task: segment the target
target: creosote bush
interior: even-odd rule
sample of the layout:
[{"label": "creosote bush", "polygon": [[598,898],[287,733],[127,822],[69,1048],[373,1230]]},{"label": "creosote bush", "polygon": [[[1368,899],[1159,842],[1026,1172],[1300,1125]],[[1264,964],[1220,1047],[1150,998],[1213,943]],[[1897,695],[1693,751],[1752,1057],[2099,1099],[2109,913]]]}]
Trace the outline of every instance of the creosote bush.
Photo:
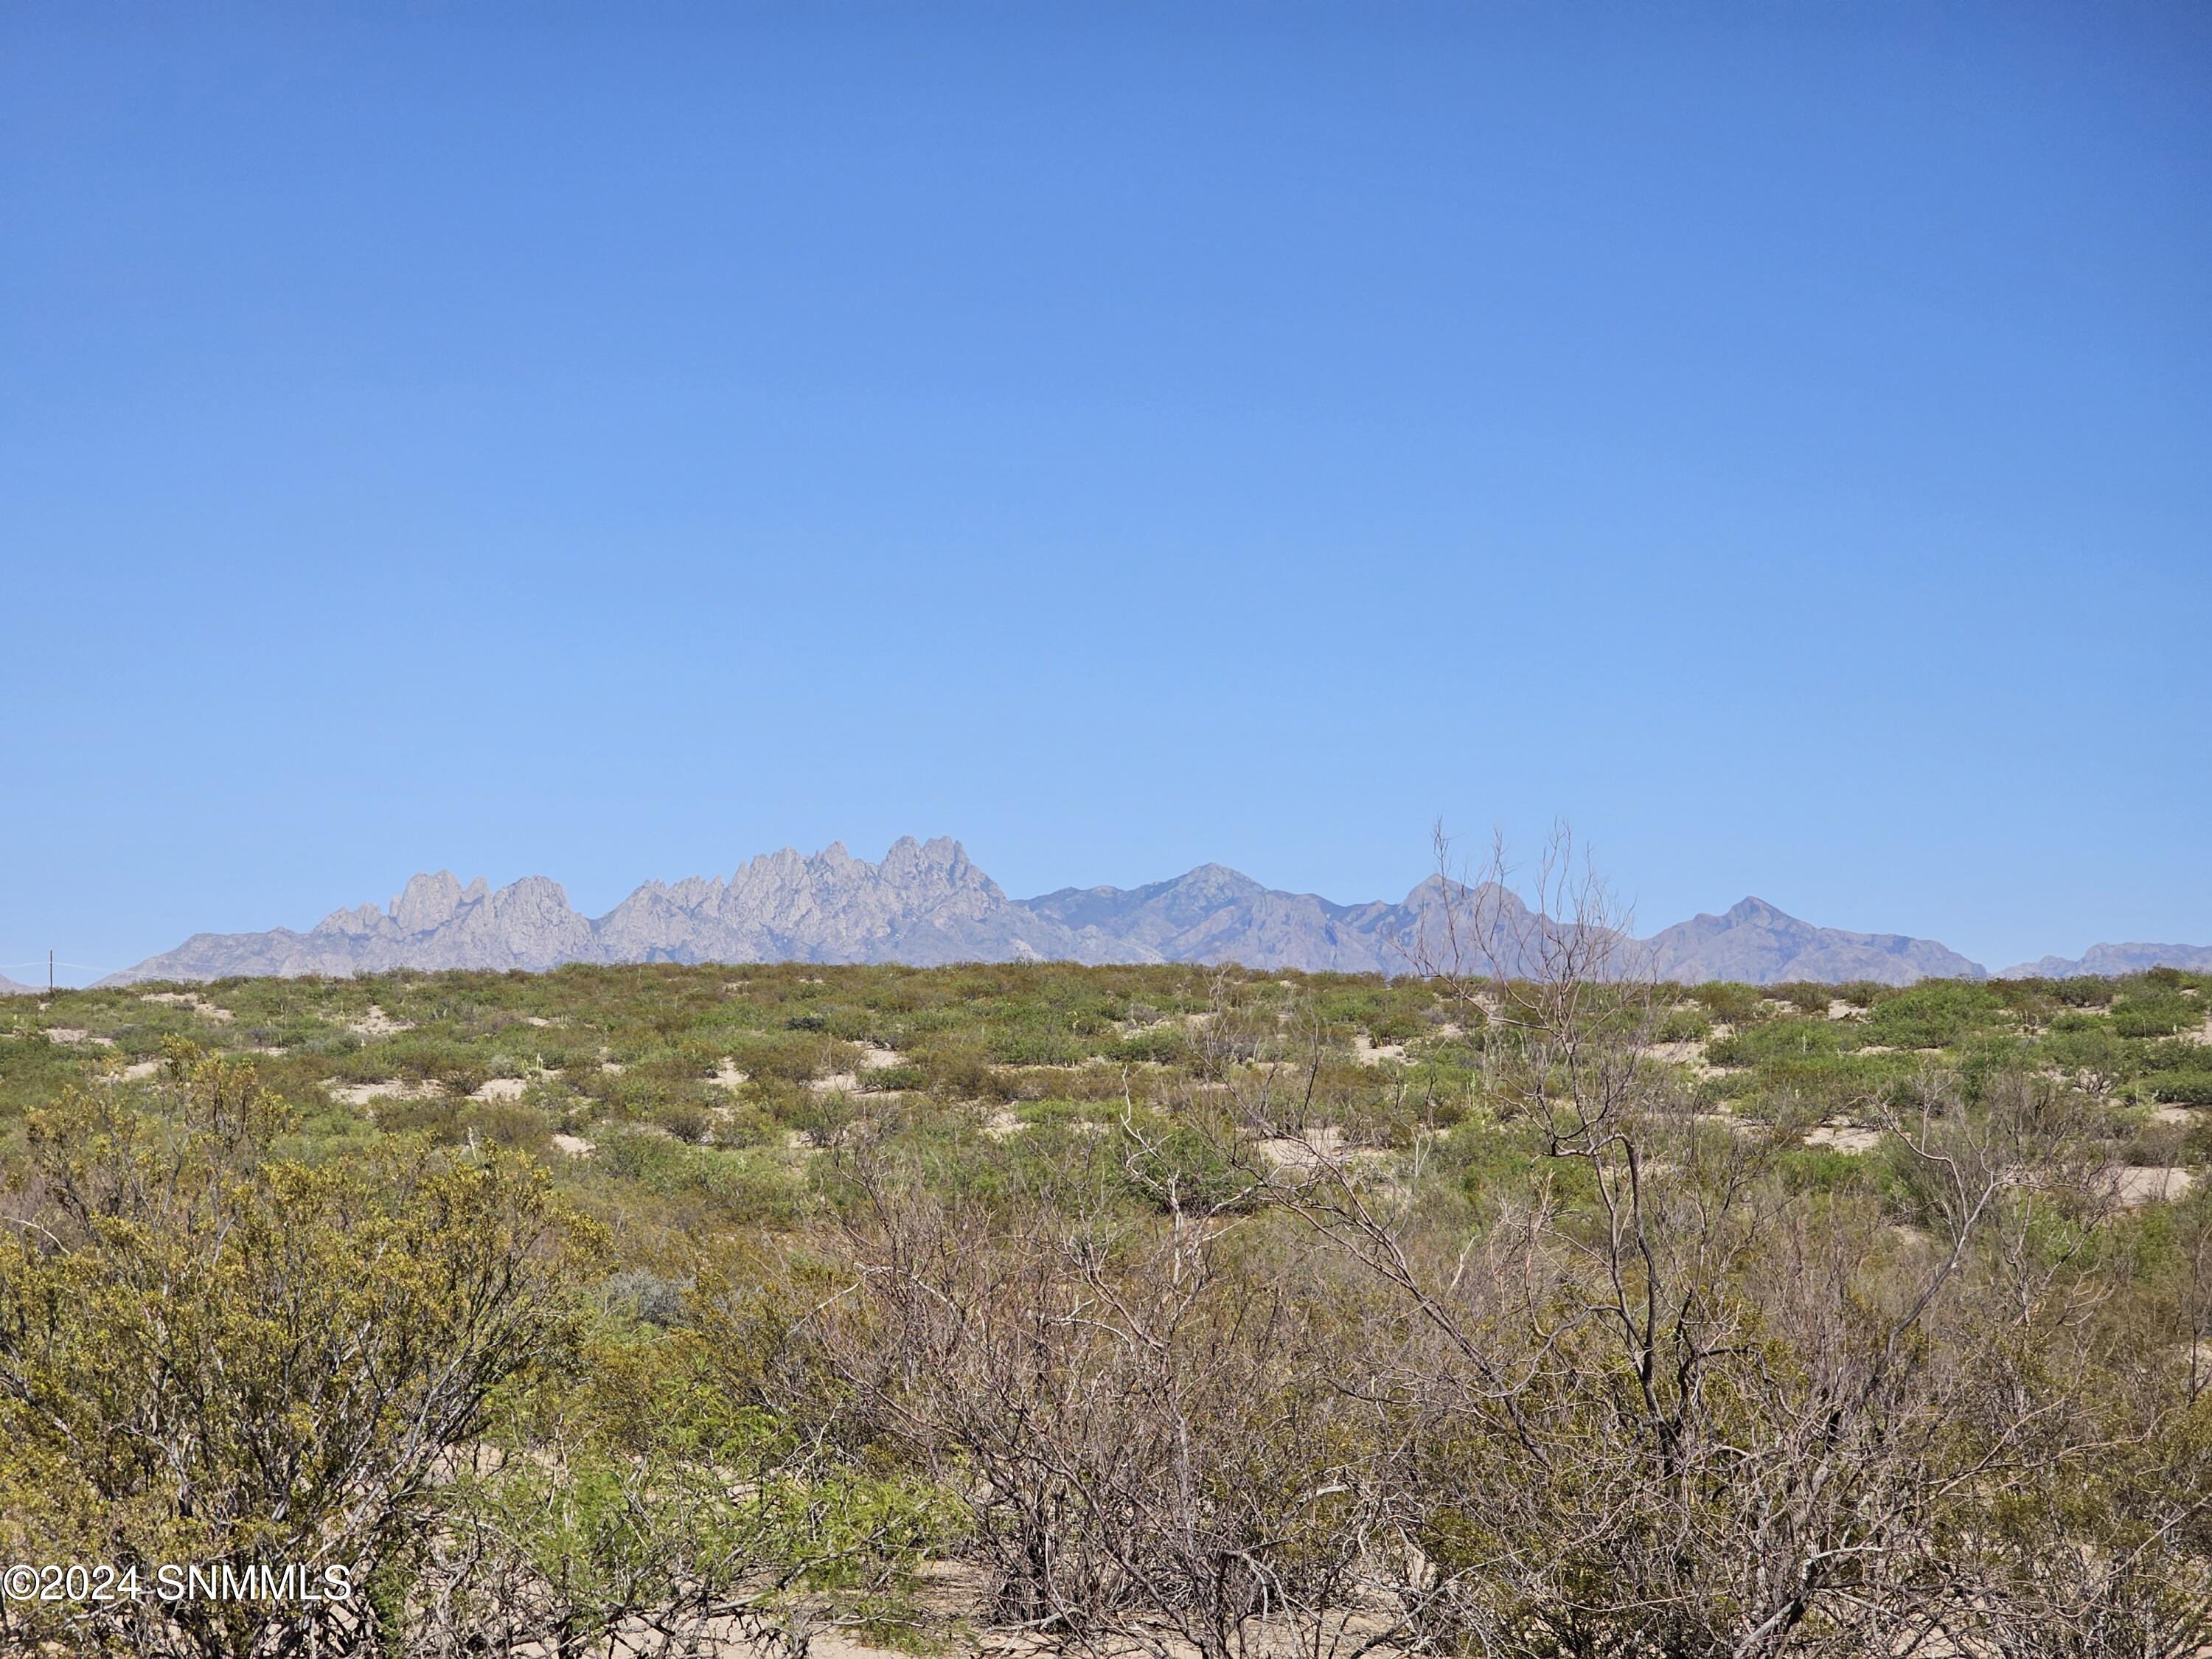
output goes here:
[{"label": "creosote bush", "polygon": [[968,1647],[994,1626],[1070,1650],[1174,1656],[1464,1654],[1516,1659],[2195,1655],[2212,1636],[2212,1060],[2202,976],[1978,984],[1655,988],[1614,971],[1602,892],[1542,871],[1553,924],[1483,913],[1477,885],[1456,937],[1481,949],[1403,979],[1186,967],[708,965],[225,982],[172,1003],[140,987],[0,1004],[0,1557],[338,1565],[357,1592],[343,1602],[1,1609],[0,1646],[112,1655],[658,1655],[799,1648],[827,1628],[886,1647]]}]

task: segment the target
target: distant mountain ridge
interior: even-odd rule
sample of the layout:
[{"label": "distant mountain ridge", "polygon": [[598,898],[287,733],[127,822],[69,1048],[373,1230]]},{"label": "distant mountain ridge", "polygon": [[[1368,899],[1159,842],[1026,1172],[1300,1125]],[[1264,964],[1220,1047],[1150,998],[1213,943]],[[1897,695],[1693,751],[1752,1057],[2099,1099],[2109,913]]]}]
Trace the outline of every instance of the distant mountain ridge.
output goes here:
[{"label": "distant mountain ridge", "polygon": [[18,982],[4,975],[0,975],[0,997],[23,995],[45,995],[44,990]]},{"label": "distant mountain ridge", "polygon": [[1756,898],[1747,898],[1720,916],[1704,914],[1665,929],[1645,943],[1656,976],[1692,983],[1723,979],[1759,984],[1798,981],[1838,983],[1864,980],[1900,984],[1927,977],[1984,979],[1985,969],[1935,941],[1893,934],[1869,934],[1812,927]]},{"label": "distant mountain ridge", "polygon": [[2080,959],[2046,956],[2032,963],[2020,964],[2004,970],[2003,977],[2118,976],[2142,972],[2154,967],[2167,967],[2191,972],[2212,972],[2212,946],[2128,942],[2100,944],[2091,946]]},{"label": "distant mountain ridge", "polygon": [[[1486,921],[1489,940],[1460,939],[1468,967],[1485,966],[1492,954],[1511,970],[1531,914],[1503,889],[1455,890],[1431,876],[1400,902],[1349,904],[1273,889],[1216,863],[1139,889],[1066,888],[1026,900],[1010,899],[954,840],[901,838],[878,863],[855,858],[839,842],[808,857],[790,848],[750,859],[731,876],[646,882],[601,918],[575,912],[560,883],[532,875],[494,890],[481,878],[465,885],[448,871],[415,875],[389,904],[337,910],[306,933],[200,933],[100,983],[252,976],[349,975],[400,968],[542,970],[568,963],[805,961],[932,965],[969,960],[1069,960],[1090,963],[1238,963],[1254,968],[1401,974],[1442,963],[1454,896]],[[1873,980],[1899,984],[1929,976],[1986,978],[1985,969],[1932,940],[1816,927],[1750,897],[1720,915],[1702,915],[1641,941],[1621,939],[1622,961],[1675,981]]]}]

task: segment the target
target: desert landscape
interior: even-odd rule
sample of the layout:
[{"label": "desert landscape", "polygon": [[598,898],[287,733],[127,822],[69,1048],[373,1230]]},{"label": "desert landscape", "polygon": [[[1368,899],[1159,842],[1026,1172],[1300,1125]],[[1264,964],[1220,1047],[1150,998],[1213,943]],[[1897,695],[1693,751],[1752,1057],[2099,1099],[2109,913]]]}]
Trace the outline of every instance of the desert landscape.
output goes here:
[{"label": "desert landscape", "polygon": [[2212,4],[1249,0],[0,0],[0,1659],[2212,1659]]},{"label": "desert landscape", "polygon": [[726,1655],[1059,1650],[1220,1659],[1255,1653],[2050,1654],[2054,1633],[2179,1654],[2212,1637],[2212,1560],[2196,1546],[2212,1480],[2199,1403],[2212,1379],[2212,975],[1680,985],[1617,970],[1632,940],[1583,893],[1527,904],[1480,883],[1440,888],[1456,934],[1511,949],[1397,976],[1186,963],[645,964],[143,982],[1,1000],[0,1555],[340,1568],[353,1595],[316,1602],[5,1603],[0,1631],[16,1650]]}]

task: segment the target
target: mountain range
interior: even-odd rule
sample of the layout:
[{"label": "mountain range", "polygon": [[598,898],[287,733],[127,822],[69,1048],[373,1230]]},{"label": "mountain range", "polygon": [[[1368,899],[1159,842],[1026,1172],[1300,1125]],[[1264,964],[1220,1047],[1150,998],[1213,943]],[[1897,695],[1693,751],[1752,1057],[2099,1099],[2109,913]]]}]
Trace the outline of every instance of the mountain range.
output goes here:
[{"label": "mountain range", "polygon": [[[1485,946],[1461,938],[1468,961],[1494,954],[1510,969],[1529,913],[1503,888],[1457,889],[1432,876],[1397,902],[1344,903],[1272,889],[1218,864],[1139,888],[1067,888],[1024,901],[1010,898],[953,840],[907,838],[872,863],[836,844],[809,857],[790,848],[752,859],[730,876],[646,882],[606,915],[591,919],[573,909],[561,884],[537,875],[493,890],[481,878],[465,886],[449,872],[416,875],[388,904],[337,910],[307,931],[200,935],[100,981],[103,985],[259,975],[346,975],[399,968],[544,970],[565,963],[805,961],[933,965],[958,961],[1046,959],[1092,963],[1240,963],[1251,968],[1385,973],[1414,971],[1443,956],[1448,913],[1480,915],[1492,936]],[[1719,915],[1701,915],[1644,939],[1616,939],[1623,960],[1672,980],[1912,981],[1925,977],[1986,978],[1982,966],[1930,939],[1818,927],[1750,897]],[[2018,972],[2127,972],[2155,961],[2212,965],[2212,950],[2125,945],[2097,946],[2079,963],[2052,958]]]},{"label": "mountain range", "polygon": [[2162,966],[2192,972],[2212,972],[2212,946],[2129,942],[2094,945],[2080,959],[2046,956],[2033,963],[2019,964],[2004,970],[2003,977],[2122,976]]}]

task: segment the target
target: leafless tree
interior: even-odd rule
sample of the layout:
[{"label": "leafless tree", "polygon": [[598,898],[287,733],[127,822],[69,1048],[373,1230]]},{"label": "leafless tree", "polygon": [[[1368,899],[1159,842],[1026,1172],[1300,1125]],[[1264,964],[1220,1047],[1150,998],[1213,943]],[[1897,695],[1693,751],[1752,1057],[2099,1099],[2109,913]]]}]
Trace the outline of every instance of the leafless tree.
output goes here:
[{"label": "leafless tree", "polygon": [[[1428,1540],[1423,1572],[1404,1588],[1430,1638],[1501,1654],[1661,1653],[1763,1659],[1789,1654],[2014,1652],[2007,1632],[2047,1620],[2058,1583],[2107,1601],[2133,1652],[2180,1652],[2203,1634],[2202,1585],[2151,1610],[2136,1566],[2053,1514],[2038,1540],[2078,1539],[2079,1573],[2005,1553],[1992,1516],[2055,1497],[2099,1459],[2165,1442],[2175,1389],[2122,1421],[2095,1394],[2119,1340],[2086,1261],[2116,1204],[2113,1178],[2066,1091],[2025,1079],[2002,1079],[1971,1109],[1955,1079],[1925,1078],[1916,1105],[1866,1101],[1917,1221],[1892,1225],[1863,1200],[1805,1194],[1778,1178],[1778,1160],[1803,1123],[1716,1121],[1649,1050],[1671,994],[1639,969],[1624,916],[1560,836],[1538,864],[1530,905],[1512,897],[1501,857],[1479,883],[1443,871],[1419,965],[1481,1033],[1492,1098],[1531,1126],[1552,1171],[1453,1241],[1420,1225],[1411,1198],[1326,1136],[1291,1129],[1298,1153],[1267,1190],[1394,1294],[1427,1334],[1427,1364],[1402,1393],[1442,1450],[1398,1498],[1405,1529]],[[2202,1480],[2193,1463],[2174,1475],[2167,1518],[2130,1546],[2138,1554],[2202,1519]],[[1255,1081],[1242,1108],[1250,1137],[1282,1139],[1281,1079]]]}]

